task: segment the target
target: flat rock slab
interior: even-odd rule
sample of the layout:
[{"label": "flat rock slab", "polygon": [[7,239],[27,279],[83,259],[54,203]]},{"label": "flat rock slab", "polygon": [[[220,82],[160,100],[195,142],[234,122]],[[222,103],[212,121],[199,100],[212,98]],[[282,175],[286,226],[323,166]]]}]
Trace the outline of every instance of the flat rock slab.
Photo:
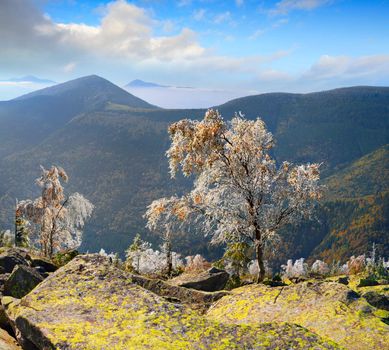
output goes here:
[{"label": "flat rock slab", "polygon": [[142,349],[215,349],[298,349],[338,349],[337,345],[318,336],[297,325],[272,323],[251,326],[237,325],[225,325],[209,320],[183,305],[168,302],[163,298],[133,283],[130,275],[114,267],[107,258],[97,255],[85,255],[78,257],[52,274],[20,301],[10,298],[3,298],[2,302],[9,318],[13,323],[17,333],[24,339],[35,345],[39,349],[87,350]]},{"label": "flat rock slab", "polygon": [[229,293],[226,291],[207,292],[198,290],[180,287],[158,279],[150,279],[144,276],[131,274],[131,281],[136,284],[160,296],[164,297],[168,301],[181,303],[191,307],[193,309],[204,312],[216,301],[228,294]]},{"label": "flat rock slab", "polygon": [[350,350],[387,349],[389,342],[389,326],[383,322],[377,314],[381,311],[368,304],[366,300],[344,285],[334,282],[305,282],[295,285],[280,287],[270,287],[263,285],[252,285],[234,289],[230,295],[224,297],[218,301],[209,309],[207,316],[210,320],[214,320],[229,324],[237,323],[251,325],[271,321],[296,323],[324,337],[332,340]]},{"label": "flat rock slab", "polygon": [[216,269],[210,269],[209,271],[205,271],[200,273],[185,273],[177,277],[172,279],[169,283],[177,286],[210,292],[219,291],[224,289],[229,278],[229,274],[225,271]]}]

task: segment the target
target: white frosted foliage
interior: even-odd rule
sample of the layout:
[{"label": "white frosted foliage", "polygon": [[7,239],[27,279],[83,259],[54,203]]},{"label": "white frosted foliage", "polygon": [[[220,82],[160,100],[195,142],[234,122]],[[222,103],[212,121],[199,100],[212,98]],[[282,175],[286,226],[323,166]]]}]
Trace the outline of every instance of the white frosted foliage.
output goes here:
[{"label": "white frosted foliage", "polygon": [[258,269],[258,280],[263,279],[265,271],[263,254],[266,247],[277,242],[279,229],[287,224],[295,223],[302,218],[311,216],[314,202],[320,198],[319,175],[319,164],[294,165],[284,161],[279,167],[270,154],[275,143],[272,135],[267,129],[262,119],[248,120],[241,114],[236,114],[230,122],[224,121],[217,110],[208,110],[202,121],[185,119],[171,125],[169,131],[172,143],[167,153],[172,178],[179,170],[186,176],[195,176],[194,187],[190,193],[180,198],[174,197],[152,204],[149,208],[148,223],[149,227],[158,226],[160,215],[164,216],[164,225],[192,220],[195,224],[202,223],[201,228],[207,233],[211,234],[213,243],[244,241],[254,246],[257,257]]}]

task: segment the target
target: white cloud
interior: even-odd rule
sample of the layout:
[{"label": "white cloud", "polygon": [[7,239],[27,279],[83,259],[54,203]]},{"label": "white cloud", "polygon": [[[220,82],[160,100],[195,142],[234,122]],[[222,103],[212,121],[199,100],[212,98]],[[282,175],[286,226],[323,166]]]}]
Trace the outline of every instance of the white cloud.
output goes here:
[{"label": "white cloud", "polygon": [[271,82],[273,83],[279,81],[285,82],[288,81],[293,80],[292,76],[286,72],[281,71],[272,69],[268,69],[268,70],[261,71],[257,76],[260,81],[267,82]]},{"label": "white cloud", "polygon": [[215,16],[213,22],[216,24],[220,24],[224,22],[230,21],[231,19],[231,13],[228,11],[221,13]]},{"label": "white cloud", "polygon": [[76,62],[70,62],[64,66],[63,69],[64,72],[67,73],[73,72],[77,65]]},{"label": "white cloud", "polygon": [[252,34],[249,38],[250,40],[254,40],[263,35],[266,31],[266,29],[259,29],[252,33]]},{"label": "white cloud", "polygon": [[178,5],[179,7],[183,7],[188,6],[192,4],[192,0],[180,0],[179,2],[178,0]]},{"label": "white cloud", "polygon": [[275,4],[275,7],[270,10],[270,15],[284,15],[294,10],[312,10],[319,7],[326,5],[334,1],[332,0],[282,0]]},{"label": "white cloud", "polygon": [[376,79],[385,77],[389,80],[389,55],[376,55],[356,57],[344,56],[338,56],[322,55],[316,63],[314,63],[308,71],[304,73],[303,78],[315,80],[328,80],[333,79],[347,81],[347,80],[356,81],[359,79],[366,81],[366,77],[372,81]]},{"label": "white cloud", "polygon": [[196,21],[200,21],[204,19],[206,11],[206,10],[201,8],[196,10],[193,13],[193,17]]},{"label": "white cloud", "polygon": [[175,27],[175,25],[173,21],[171,20],[167,20],[162,23],[163,32],[164,31],[166,33],[170,33],[174,31]]},{"label": "white cloud", "polygon": [[290,21],[286,18],[283,18],[277,21],[272,24],[272,28],[278,28],[288,23]]},{"label": "white cloud", "polygon": [[239,7],[243,5],[244,4],[244,0],[235,0],[235,3],[237,7]]},{"label": "white cloud", "polygon": [[[0,32],[2,39],[2,52],[0,56],[0,67],[7,67],[7,72],[20,72],[21,67],[29,73],[51,75],[57,79],[95,73],[105,75],[108,69],[117,76],[122,76],[123,72],[155,72],[159,75],[168,74],[186,76],[197,81],[212,74],[221,73],[217,78],[225,79],[225,72],[237,76],[241,73],[255,75],[261,68],[262,64],[278,59],[277,55],[265,55],[233,57],[219,55],[211,48],[201,46],[196,31],[183,27],[178,34],[155,35],[156,29],[164,29],[164,23],[156,20],[144,9],[122,0],[111,2],[103,8],[99,8],[101,15],[101,22],[94,26],[81,23],[56,23],[33,6],[34,1],[20,0],[0,0]],[[215,17],[218,23],[231,19],[231,14],[226,12]],[[226,40],[232,40],[229,36]]]}]

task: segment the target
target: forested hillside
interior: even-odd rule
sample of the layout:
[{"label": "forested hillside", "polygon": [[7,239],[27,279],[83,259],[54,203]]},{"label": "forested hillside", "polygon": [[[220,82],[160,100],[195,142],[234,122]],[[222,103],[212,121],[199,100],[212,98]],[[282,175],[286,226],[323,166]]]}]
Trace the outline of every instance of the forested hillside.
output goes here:
[{"label": "forested hillside", "polygon": [[[70,180],[66,188],[69,192],[80,191],[96,206],[92,219],[87,225],[82,249],[93,251],[101,248],[122,253],[137,232],[155,242],[159,241],[144,228],[143,214],[147,205],[156,198],[183,193],[189,186],[191,179],[170,179],[165,152],[169,145],[167,127],[171,122],[184,118],[200,118],[205,110],[165,110],[152,106],[99,77],[90,76],[40,91],[15,100],[0,103],[0,228],[11,228],[15,198],[35,197],[38,190],[34,185],[34,180],[39,174],[39,165],[59,164],[67,170]],[[389,88],[369,87],[355,87],[310,94],[266,94],[238,99],[218,107],[225,119],[240,111],[248,118],[262,117],[277,140],[275,155],[278,160],[289,160],[295,162],[322,162],[323,177],[331,176],[325,182],[329,191],[319,215],[323,221],[319,224],[302,224],[298,232],[291,229],[288,238],[288,252],[319,255],[328,259],[344,257],[365,250],[372,239],[356,239],[354,227],[361,216],[372,216],[378,211],[387,210],[387,183],[377,179],[387,178],[388,147],[379,149],[389,142]],[[188,254],[200,252],[214,258],[219,250],[207,247],[207,240],[200,236],[190,236],[183,233],[174,250]],[[376,219],[359,229],[380,244],[387,235],[387,224]],[[334,240],[333,234],[345,230],[340,241]],[[359,159],[377,149],[378,153]],[[349,249],[347,254],[340,253],[339,249]],[[357,185],[352,185],[349,179],[356,179]],[[350,200],[345,194],[350,192],[354,194]],[[380,174],[382,167],[386,173]],[[357,194],[355,186],[361,190]]]},{"label": "forested hillside", "polygon": [[294,228],[289,227],[284,233],[287,243],[277,255],[276,264],[283,263],[289,256],[296,258],[302,256],[311,257],[311,260],[319,258],[329,262],[336,261],[345,261],[351,254],[360,255],[370,251],[374,242],[379,256],[388,256],[389,233],[389,146],[386,145],[359,159],[340,171],[331,176],[324,179],[324,197],[316,212],[316,220],[308,221]]}]

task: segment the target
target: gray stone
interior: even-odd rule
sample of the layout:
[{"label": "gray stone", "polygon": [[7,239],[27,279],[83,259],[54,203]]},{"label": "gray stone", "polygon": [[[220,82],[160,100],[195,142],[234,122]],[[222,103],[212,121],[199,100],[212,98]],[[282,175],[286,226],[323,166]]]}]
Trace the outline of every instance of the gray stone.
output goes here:
[{"label": "gray stone", "polygon": [[58,268],[55,264],[44,258],[32,258],[31,261],[31,265],[34,267],[40,267],[44,269],[46,273],[47,272],[55,272]]},{"label": "gray stone", "polygon": [[208,271],[193,275],[194,274],[180,276],[172,282],[177,284],[176,285],[181,287],[190,288],[203,291],[212,292],[222,290],[224,289],[229,278],[229,274],[223,270],[210,269]]},{"label": "gray stone", "polygon": [[38,285],[44,278],[33,268],[27,266],[21,265],[17,265],[4,285],[4,295],[11,296],[17,298],[22,298]]},{"label": "gray stone", "polygon": [[2,273],[11,273],[16,265],[22,265],[27,266],[28,264],[27,260],[17,251],[15,250],[8,250],[1,254],[0,255],[0,268],[4,269]]},{"label": "gray stone", "polygon": [[377,308],[389,311],[389,296],[372,291],[370,291],[363,294],[363,296],[367,301],[370,304]]}]

